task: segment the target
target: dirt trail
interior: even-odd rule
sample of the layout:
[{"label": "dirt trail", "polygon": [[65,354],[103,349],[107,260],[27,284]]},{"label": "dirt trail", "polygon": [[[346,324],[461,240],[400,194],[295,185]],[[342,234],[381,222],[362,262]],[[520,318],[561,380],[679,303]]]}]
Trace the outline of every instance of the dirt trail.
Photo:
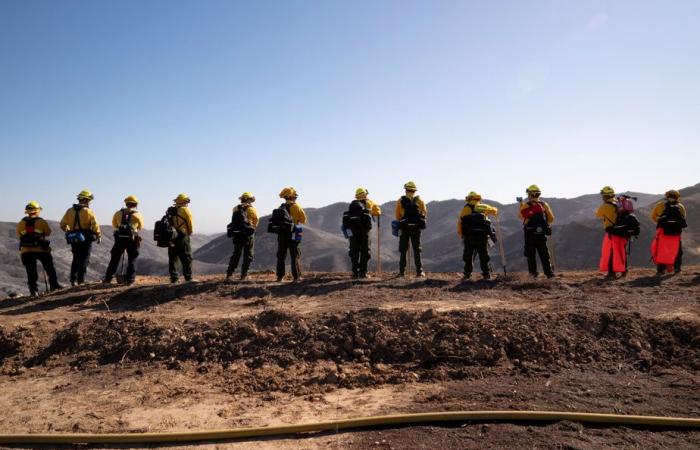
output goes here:
[{"label": "dirt trail", "polygon": [[[0,407],[0,429],[10,432],[70,431],[165,431],[279,424],[399,412],[493,409],[545,409],[700,417],[700,278],[698,267],[690,267],[683,275],[659,279],[642,270],[621,281],[607,282],[594,273],[572,272],[554,280],[530,280],[521,275],[505,280],[463,282],[454,274],[435,274],[424,280],[385,278],[356,282],[341,274],[311,274],[301,284],[273,283],[271,274],[256,274],[251,282],[229,284],[210,276],[196,284],[171,286],[149,277],[130,287],[88,285],[31,300],[25,298],[0,300]],[[505,423],[461,428],[423,427],[317,436],[303,440],[268,441],[272,448],[306,448],[334,446],[363,448],[417,448],[434,442],[446,448],[505,445],[500,429],[521,437],[525,446],[568,445],[594,447],[619,438],[631,445],[689,447],[700,446],[700,433],[587,428],[573,424],[521,427]]]}]

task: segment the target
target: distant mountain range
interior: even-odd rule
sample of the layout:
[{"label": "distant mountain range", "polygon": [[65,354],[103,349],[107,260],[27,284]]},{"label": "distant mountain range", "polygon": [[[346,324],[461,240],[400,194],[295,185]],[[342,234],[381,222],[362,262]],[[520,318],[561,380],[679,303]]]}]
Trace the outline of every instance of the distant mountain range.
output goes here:
[{"label": "distant mountain range", "polygon": [[[545,198],[552,208],[556,217],[553,233],[553,244],[557,269],[567,270],[596,268],[603,228],[593,214],[601,202],[597,193],[571,199]],[[305,227],[302,248],[302,265],[305,270],[318,271],[349,271],[348,247],[340,229],[341,218],[348,205],[349,201],[306,210],[310,225]],[[424,264],[427,271],[462,271],[462,245],[456,234],[457,215],[465,203],[461,199],[428,202],[428,226],[423,235]],[[18,255],[14,223],[0,221],[0,294],[26,290],[26,276]],[[232,250],[232,242],[222,234],[213,236],[193,235],[195,273],[224,273]],[[483,201],[500,208],[502,231],[508,270],[513,271],[524,270],[522,226],[517,216],[518,206],[514,203],[505,205],[487,200]],[[650,266],[649,246],[653,237],[654,227],[649,217],[650,208],[664,196],[644,193],[627,193],[638,198],[637,211],[642,227],[640,238],[632,243],[631,266]],[[700,208],[700,184],[682,190],[682,201],[688,210],[689,227],[683,235],[684,259],[687,263],[700,263],[700,225],[697,213]],[[390,223],[393,219],[395,202],[382,204],[381,233],[382,270],[396,272],[398,264],[398,239],[391,235]],[[167,250],[156,247],[152,239],[152,231],[146,230],[141,234],[144,238],[137,268],[139,274],[167,275]],[[256,237],[255,259],[252,270],[272,270],[275,264],[276,236],[266,233],[268,215],[261,220]],[[104,274],[112,244],[112,227],[103,226],[103,244],[94,246],[88,279],[97,280]],[[56,222],[48,221],[55,233],[51,239],[60,280],[65,284],[72,255]],[[494,268],[500,269],[499,247],[495,246],[490,251]],[[372,270],[376,261],[376,223],[372,233]]]}]

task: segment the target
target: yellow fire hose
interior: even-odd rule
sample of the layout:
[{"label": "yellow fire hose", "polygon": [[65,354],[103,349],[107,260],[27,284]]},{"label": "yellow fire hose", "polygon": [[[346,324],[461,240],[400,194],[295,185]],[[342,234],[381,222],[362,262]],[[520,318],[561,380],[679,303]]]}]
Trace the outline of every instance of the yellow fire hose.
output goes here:
[{"label": "yellow fire hose", "polygon": [[414,425],[439,422],[490,421],[506,421],[551,422],[565,420],[584,423],[675,428],[700,428],[700,419],[669,417],[545,411],[457,411],[410,414],[402,414],[338,420],[303,424],[188,432],[134,433],[90,434],[86,433],[58,434],[0,434],[0,444],[109,444],[187,442],[221,440],[290,435],[300,433],[313,433],[348,429],[398,425]]}]

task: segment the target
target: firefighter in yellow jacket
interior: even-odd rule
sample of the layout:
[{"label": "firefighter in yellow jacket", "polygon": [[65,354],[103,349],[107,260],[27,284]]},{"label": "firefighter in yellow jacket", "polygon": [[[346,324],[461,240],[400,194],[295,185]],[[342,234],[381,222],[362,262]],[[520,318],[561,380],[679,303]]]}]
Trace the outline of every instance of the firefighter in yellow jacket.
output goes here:
[{"label": "firefighter in yellow jacket", "polygon": [[129,285],[134,283],[135,279],[135,261],[139,254],[139,250],[141,239],[138,233],[143,227],[144,223],[143,216],[137,211],[138,199],[132,195],[124,199],[125,207],[117,211],[114,215],[112,221],[112,225],[114,229],[114,244],[111,251],[111,258],[104,278],[103,283],[107,284],[111,283],[112,279],[118,268],[119,262],[125,251],[127,254],[127,260],[126,275],[124,282]]},{"label": "firefighter in yellow jacket", "polygon": [[285,187],[278,195],[286,201],[280,208],[286,210],[291,220],[292,231],[289,232],[285,231],[278,234],[278,244],[276,273],[278,282],[282,281],[285,275],[285,264],[287,252],[289,252],[291,261],[291,270],[294,281],[296,282],[301,280],[301,266],[300,261],[301,253],[300,249],[301,239],[301,225],[306,224],[307,220],[306,214],[302,208],[296,201],[298,197],[297,191],[292,187]]},{"label": "firefighter in yellow jacket", "polygon": [[607,272],[606,278],[611,279],[616,279],[616,273],[621,273],[624,277],[627,273],[627,251],[626,249],[629,238],[616,235],[612,232],[618,221],[618,211],[619,207],[615,192],[613,188],[609,186],[604,186],[600,192],[603,202],[596,211],[595,216],[601,219],[606,233],[603,240],[601,248],[601,258],[599,264],[599,270],[602,272]]},{"label": "firefighter in yellow jacket", "polygon": [[493,206],[481,203],[482,198],[480,194],[473,191],[465,197],[466,203],[459,215],[457,223],[457,231],[459,236],[463,241],[464,278],[469,279],[472,273],[474,257],[478,254],[483,278],[490,279],[491,275],[490,257],[488,253],[488,239],[493,238],[494,233],[488,216],[496,216],[499,210]]},{"label": "firefighter in yellow jacket", "polygon": [[427,212],[426,206],[422,199],[416,195],[417,187],[413,181],[408,181],[404,186],[405,194],[396,202],[395,214],[399,229],[399,251],[400,255],[399,268],[399,277],[404,277],[407,263],[407,255],[410,241],[413,248],[416,273],[417,277],[424,277],[426,276],[422,266],[421,230],[426,228]]},{"label": "firefighter in yellow jacket", "polygon": [[547,246],[547,236],[551,235],[551,225],[554,220],[554,215],[549,204],[540,199],[541,191],[537,185],[531,185],[526,189],[527,199],[524,201],[520,198],[519,213],[519,217],[523,221],[524,237],[524,255],[527,260],[528,270],[530,275],[535,278],[538,276],[536,255],[539,254],[543,271],[547,278],[551,278],[555,276],[552,268],[549,250]]},{"label": "firefighter in yellow jacket", "polygon": [[683,254],[681,236],[683,231],[687,226],[685,206],[680,201],[681,193],[673,188],[665,193],[665,199],[655,205],[650,215],[651,220],[656,224],[657,228],[655,237],[652,243],[652,258],[657,266],[657,276],[672,271],[677,274],[681,272]]},{"label": "firefighter in yellow jacket", "polygon": [[101,242],[101,232],[94,213],[90,208],[90,203],[94,198],[93,194],[87,190],[82,190],[77,197],[78,203],[67,210],[60,222],[60,227],[66,234],[66,238],[71,247],[73,258],[71,266],[70,277],[71,286],[84,283],[85,277],[89,263],[92,246],[93,241]]},{"label": "firefighter in yellow jacket", "polygon": [[169,270],[171,284],[179,282],[178,263],[179,261],[185,281],[189,282],[193,282],[192,267],[192,254],[190,237],[193,233],[193,219],[189,208],[190,198],[187,194],[181,193],[173,200],[175,205],[167,210],[173,227],[177,232],[177,236],[168,248]]},{"label": "firefighter in yellow jacket", "polygon": [[368,263],[371,257],[370,250],[370,231],[372,227],[373,218],[381,215],[381,208],[368,198],[369,193],[367,189],[361,187],[356,189],[355,194],[355,199],[350,204],[348,211],[343,214],[343,229],[349,242],[349,256],[351,260],[352,274],[353,278],[368,278]]},{"label": "firefighter in yellow jacket", "polygon": [[26,270],[30,295],[32,298],[38,296],[38,284],[37,261],[40,261],[48,277],[50,285],[50,290],[56,290],[61,288],[57,280],[57,276],[51,252],[50,243],[46,238],[51,235],[51,230],[47,222],[39,216],[41,209],[40,205],[36,201],[31,201],[26,205],[25,210],[26,215],[18,224],[16,228],[16,234],[20,241],[20,250],[21,260]]},{"label": "firefighter in yellow jacket", "polygon": [[248,271],[254,258],[255,232],[259,222],[257,212],[253,204],[255,197],[251,192],[244,192],[239,198],[240,204],[233,208],[232,219],[227,231],[228,236],[233,240],[234,249],[228,265],[226,279],[229,281],[235,271],[242,256],[243,260],[241,268],[241,280],[245,280],[249,279]]}]

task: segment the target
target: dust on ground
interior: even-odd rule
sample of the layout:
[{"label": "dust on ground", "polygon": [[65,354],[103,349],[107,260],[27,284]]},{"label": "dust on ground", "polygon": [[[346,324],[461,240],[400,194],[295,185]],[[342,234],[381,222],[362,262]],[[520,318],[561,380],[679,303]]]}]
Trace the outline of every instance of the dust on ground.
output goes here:
[{"label": "dust on ground", "polygon": [[[650,271],[635,271],[627,278],[610,282],[591,272],[568,272],[553,280],[532,280],[520,274],[495,280],[461,281],[457,274],[431,274],[425,279],[383,277],[356,281],[343,274],[310,274],[300,283],[275,283],[273,273],[255,274],[250,282],[224,283],[220,277],[203,277],[198,284],[168,285],[164,279],[145,277],[132,287],[93,284],[65,290],[36,299],[20,298],[0,300],[0,409],[0,428],[5,432],[111,432],[178,431],[309,422],[392,413],[490,409],[551,410],[700,417],[700,276],[695,266],[678,276],[658,278]],[[508,446],[515,442],[524,447],[574,447],[625,446],[698,448],[700,432],[658,431],[620,427],[588,427],[564,422],[556,424],[471,424],[466,426],[416,427],[336,433],[256,442],[256,448],[467,448]],[[211,444],[245,448],[252,442]]]}]

